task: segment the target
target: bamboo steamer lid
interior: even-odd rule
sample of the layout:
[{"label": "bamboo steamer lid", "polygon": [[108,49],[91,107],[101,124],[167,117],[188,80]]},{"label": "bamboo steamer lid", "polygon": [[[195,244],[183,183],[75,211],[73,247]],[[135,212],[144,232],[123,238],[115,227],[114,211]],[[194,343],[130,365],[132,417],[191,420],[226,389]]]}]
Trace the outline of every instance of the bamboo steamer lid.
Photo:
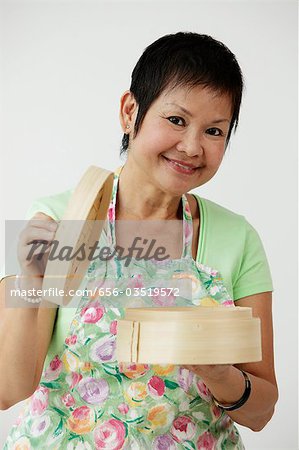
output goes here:
[{"label": "bamboo steamer lid", "polygon": [[[59,253],[63,248],[70,247],[74,256],[83,244],[86,250],[92,244],[99,239],[106,218],[111,196],[113,185],[113,173],[102,168],[94,166],[90,166],[84,174],[74,191],[57,229],[54,240],[58,242],[58,246],[55,252]],[[67,305],[73,296],[68,293],[78,289],[87,271],[90,262],[88,255],[84,258],[69,258],[48,260],[44,276],[42,289],[44,294],[43,299],[59,305]],[[50,295],[50,289],[55,292],[63,291],[65,295]]]},{"label": "bamboo steamer lid", "polygon": [[118,361],[130,363],[167,364],[232,364],[258,361],[262,360],[261,347],[260,318],[252,318],[252,309],[245,307],[226,307],[222,306],[210,307],[199,306],[184,308],[128,308],[124,319],[118,321],[118,330],[116,340],[116,357]]}]

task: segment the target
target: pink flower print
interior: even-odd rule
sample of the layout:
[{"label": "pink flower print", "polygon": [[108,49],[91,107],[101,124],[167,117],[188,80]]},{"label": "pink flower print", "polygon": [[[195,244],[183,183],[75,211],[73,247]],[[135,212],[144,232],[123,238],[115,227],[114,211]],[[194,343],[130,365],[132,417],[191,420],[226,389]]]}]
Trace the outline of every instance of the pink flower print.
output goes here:
[{"label": "pink flower print", "polygon": [[129,406],[125,403],[122,403],[118,405],[118,409],[121,414],[126,415],[129,410]]},{"label": "pink flower print", "polygon": [[45,371],[45,378],[47,381],[51,381],[57,379],[62,369],[63,365],[63,364],[58,355],[56,355],[52,360],[49,365]]},{"label": "pink flower print", "polygon": [[194,373],[185,368],[180,367],[178,373],[178,382],[181,388],[187,393],[193,381],[194,377]]},{"label": "pink flower print", "polygon": [[97,450],[101,449],[112,450],[120,450],[123,446],[125,440],[126,434],[126,428],[123,422],[115,419],[111,419],[104,422],[97,426],[94,430],[94,435],[95,449]]},{"label": "pink flower print", "polygon": [[67,428],[77,434],[84,434],[88,433],[93,429],[94,423],[94,413],[89,407],[85,406],[81,406],[74,410],[69,418],[66,423]]},{"label": "pink flower print", "polygon": [[75,402],[74,398],[70,393],[66,392],[61,398],[62,402],[65,406],[69,408],[74,406]]},{"label": "pink flower print", "polygon": [[156,376],[152,376],[148,382],[147,385],[148,390],[151,395],[155,397],[159,397],[164,395],[165,389],[165,384],[163,380],[160,377]]},{"label": "pink flower print", "polygon": [[117,320],[115,320],[111,322],[110,327],[110,333],[114,335],[118,334],[117,333]]},{"label": "pink flower print", "polygon": [[72,335],[68,337],[65,340],[65,342],[68,346],[75,345],[77,341],[77,335]]},{"label": "pink flower print", "polygon": [[94,301],[90,302],[82,309],[80,313],[82,322],[85,323],[96,323],[102,318],[104,313],[104,309],[100,304],[98,301]]},{"label": "pink flower print", "polygon": [[188,202],[185,202],[185,211],[188,216],[191,216],[191,212],[190,207]]},{"label": "pink flower print", "polygon": [[152,300],[155,305],[163,307],[169,306],[173,306],[175,302],[175,298],[174,294],[171,293],[170,292],[168,296],[168,290],[164,291],[166,294],[165,296],[162,290],[160,294],[159,292],[153,294],[152,296]]},{"label": "pink flower print", "polygon": [[76,372],[71,372],[71,374],[67,375],[66,380],[71,389],[73,389],[79,382],[82,378],[82,375]]},{"label": "pink flower print", "polygon": [[222,303],[221,304],[222,306],[226,306],[230,307],[235,306],[234,303],[234,301],[232,300],[227,300]]},{"label": "pink flower print", "polygon": [[208,402],[210,402],[212,398],[211,394],[209,390],[202,380],[199,379],[196,383],[197,390],[199,394],[200,397],[204,400]]},{"label": "pink flower print", "polygon": [[111,205],[108,210],[107,217],[108,215],[108,220],[110,221],[114,221],[115,219],[115,211],[113,205]]},{"label": "pink flower print", "polygon": [[119,365],[119,372],[124,374],[127,378],[132,379],[134,379],[142,377],[145,373],[149,371],[150,368],[148,364],[136,364],[132,363],[132,364],[120,362]]},{"label": "pink flower print", "polygon": [[173,422],[171,429],[171,433],[175,440],[176,441],[180,443],[187,440],[191,440],[194,437],[195,433],[195,428],[196,428],[194,423],[189,417],[185,416],[178,416]]},{"label": "pink flower print", "polygon": [[153,443],[153,450],[176,450],[177,447],[173,439],[170,435],[165,434],[156,437]]},{"label": "pink flower print", "polygon": [[97,379],[90,377],[86,377],[81,380],[78,385],[77,389],[80,395],[87,403],[94,404],[101,404],[107,399],[109,392],[109,387],[108,383],[105,379],[99,378],[101,379]]},{"label": "pink flower print", "polygon": [[213,403],[212,402],[211,408],[211,412],[214,418],[218,419],[221,415],[221,411],[219,407],[218,407]]},{"label": "pink flower print", "polygon": [[131,288],[140,288],[144,287],[143,277],[142,274],[134,274],[133,277],[128,280],[128,287]]},{"label": "pink flower print", "polygon": [[197,450],[215,450],[216,448],[216,440],[212,434],[209,432],[207,431],[200,436],[199,437],[197,441]]},{"label": "pink flower print", "polygon": [[39,386],[37,390],[34,393],[31,398],[30,405],[30,410],[32,415],[41,415],[46,409],[48,405],[49,389],[45,387],[41,386]]},{"label": "pink flower print", "polygon": [[113,360],[114,358],[116,342],[115,340],[115,336],[108,335],[101,338],[95,342],[92,346],[90,350],[90,356],[93,361],[98,362],[105,363],[105,362]]}]

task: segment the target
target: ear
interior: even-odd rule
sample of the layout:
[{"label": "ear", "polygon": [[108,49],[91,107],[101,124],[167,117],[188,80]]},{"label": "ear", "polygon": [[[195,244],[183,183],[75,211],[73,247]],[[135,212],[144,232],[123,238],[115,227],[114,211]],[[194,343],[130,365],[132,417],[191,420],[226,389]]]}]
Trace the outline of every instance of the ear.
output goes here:
[{"label": "ear", "polygon": [[137,103],[131,91],[127,90],[121,97],[120,102],[120,111],[119,113],[120,123],[124,133],[129,133],[133,129],[138,109]]}]

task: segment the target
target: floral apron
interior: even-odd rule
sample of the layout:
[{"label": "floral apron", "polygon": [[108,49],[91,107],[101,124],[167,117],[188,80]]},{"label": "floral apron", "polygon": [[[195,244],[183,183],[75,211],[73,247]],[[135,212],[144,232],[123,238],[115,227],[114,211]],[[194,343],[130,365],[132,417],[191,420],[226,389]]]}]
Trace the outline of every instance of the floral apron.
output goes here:
[{"label": "floral apron", "polygon": [[[124,317],[124,298],[120,298],[119,305],[111,307],[111,297],[101,295],[93,298],[83,295],[70,326],[61,354],[57,354],[43,371],[40,383],[33,395],[27,400],[25,408],[10,431],[3,449],[24,450],[90,450],[95,449],[118,450],[137,450],[152,449],[159,450],[200,449],[217,450],[244,449],[240,436],[230,417],[213,403],[210,392],[198,376],[181,366],[118,363],[115,358],[115,341],[117,330],[117,320]],[[121,290],[128,288],[153,287],[153,282],[160,286],[163,281],[192,279],[192,298],[162,297],[158,295],[142,299],[156,306],[186,306],[218,304],[233,306],[233,302],[230,298],[217,271],[195,262],[192,257],[192,218],[186,196],[182,195],[183,221],[183,251],[181,259],[160,261],[134,261],[127,267],[115,257],[105,263],[92,262],[87,272],[87,288],[95,286]],[[115,209],[120,168],[115,172],[112,196],[107,216],[107,226],[100,239],[101,244],[115,247]]]}]

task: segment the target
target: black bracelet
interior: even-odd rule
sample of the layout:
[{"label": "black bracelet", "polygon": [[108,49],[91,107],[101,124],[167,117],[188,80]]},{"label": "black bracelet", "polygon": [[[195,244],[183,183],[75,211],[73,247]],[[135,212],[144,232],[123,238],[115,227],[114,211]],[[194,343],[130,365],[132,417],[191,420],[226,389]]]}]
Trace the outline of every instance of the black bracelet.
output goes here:
[{"label": "black bracelet", "polygon": [[232,411],[238,409],[245,404],[249,397],[251,392],[251,382],[248,376],[245,372],[241,370],[245,380],[245,389],[243,394],[241,398],[235,403],[234,404],[225,406],[220,404],[213,396],[214,403],[219,407],[226,411]]}]

